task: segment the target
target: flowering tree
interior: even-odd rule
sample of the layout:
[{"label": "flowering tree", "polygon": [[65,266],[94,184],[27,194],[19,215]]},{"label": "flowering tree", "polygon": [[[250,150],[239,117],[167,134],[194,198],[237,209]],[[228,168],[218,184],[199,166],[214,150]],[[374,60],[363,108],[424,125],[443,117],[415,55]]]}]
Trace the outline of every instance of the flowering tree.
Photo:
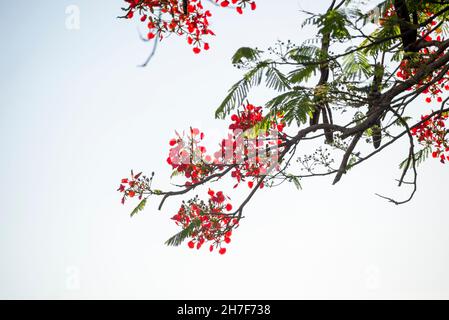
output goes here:
[{"label": "flowering tree", "polygon": [[[190,248],[198,248],[207,243],[211,251],[217,249],[220,254],[224,254],[233,232],[241,223],[243,210],[257,191],[265,187],[274,187],[284,182],[292,182],[300,189],[302,179],[320,176],[333,176],[333,184],[337,183],[349,170],[401,141],[408,144],[408,152],[400,166],[399,186],[410,187],[410,195],[401,201],[379,194],[396,205],[411,201],[416,191],[419,164],[430,156],[443,164],[449,161],[449,141],[446,126],[449,113],[444,92],[449,90],[449,39],[446,39],[448,28],[449,4],[444,1],[404,0],[387,0],[368,13],[359,11],[358,0],[333,0],[325,13],[310,13],[302,25],[316,29],[316,37],[303,43],[280,42],[266,52],[246,47],[238,49],[232,59],[233,64],[246,71],[243,78],[233,85],[215,113],[217,118],[230,118],[229,134],[219,142],[219,147],[210,154],[202,144],[205,134],[196,128],[190,128],[186,133],[178,134],[170,141],[167,162],[181,181],[176,190],[163,191],[152,187],[154,173],[149,177],[131,172],[131,177],[122,179],[119,189],[123,203],[130,198],[138,197],[140,202],[131,215],[143,209],[149,196],[162,196],[159,210],[168,198],[187,194],[200,186],[209,185],[205,199],[195,196],[182,204],[172,218],[182,230],[167,241],[167,245],[180,245],[185,239]],[[125,0],[130,4],[126,9],[126,17],[131,18],[137,11],[149,27],[148,39],[162,39],[167,32],[185,36],[195,53],[210,47],[202,37],[214,34],[209,28],[208,18],[212,14],[203,8],[200,0],[181,1],[173,0]],[[250,104],[246,99],[251,88],[263,84],[279,93],[262,107]],[[247,189],[247,196],[241,204],[232,204],[227,192],[217,191],[215,186],[228,176],[235,181],[234,187]],[[210,1],[223,7],[234,5],[239,14],[247,6],[255,10],[255,3],[251,1],[218,1]],[[304,141],[315,142],[315,151],[310,154],[302,148]],[[425,106],[419,113],[424,114],[416,119],[414,101]]]}]

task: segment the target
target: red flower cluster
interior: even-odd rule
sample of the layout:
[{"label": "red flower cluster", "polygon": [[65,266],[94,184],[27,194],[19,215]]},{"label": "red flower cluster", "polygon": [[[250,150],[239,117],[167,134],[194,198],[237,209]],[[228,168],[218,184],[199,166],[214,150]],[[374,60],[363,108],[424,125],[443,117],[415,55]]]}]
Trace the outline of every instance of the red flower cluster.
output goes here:
[{"label": "red flower cluster", "polygon": [[[188,44],[193,46],[193,52],[196,54],[200,53],[202,49],[207,50],[210,48],[209,43],[203,41],[203,37],[209,35],[214,35],[214,33],[209,27],[209,22],[208,18],[212,16],[210,10],[205,10],[200,0],[125,0],[128,4],[125,17],[129,19],[133,18],[136,12],[140,15],[140,21],[147,24],[149,31],[147,36],[150,41],[157,36],[162,40],[167,34],[173,33],[181,36],[185,36]],[[255,2],[250,0],[238,0],[226,1],[214,0],[222,7],[228,7],[231,3],[236,6],[237,13],[243,13],[243,9],[249,4],[252,10],[255,10],[256,6]]]},{"label": "red flower cluster", "polygon": [[239,14],[243,14],[243,10],[248,2],[252,10],[255,10],[256,8],[256,3],[253,1],[247,0],[249,1],[235,0],[228,1],[226,0],[215,0],[215,2],[219,3],[221,7],[228,7],[231,3],[234,5],[236,5],[236,10]]},{"label": "red flower cluster", "polygon": [[[205,134],[196,128],[190,128],[189,132],[181,135],[177,132],[175,137],[169,141],[170,149],[167,161],[173,170],[172,176],[182,176],[186,179],[183,186],[187,187],[202,183],[213,174],[217,174],[230,167],[231,176],[237,180],[236,188],[242,181],[247,181],[248,187],[253,189],[255,182],[260,189],[264,186],[263,178],[271,172],[279,170],[277,154],[283,149],[282,144],[285,140],[286,136],[283,132],[285,125],[282,114],[267,118],[262,115],[262,108],[247,104],[237,114],[231,115],[232,122],[229,127],[231,131],[226,139],[221,140],[220,149],[211,156],[206,153],[206,148],[202,145]],[[199,248],[206,242],[213,242],[208,249],[218,248],[220,254],[224,254],[227,250],[221,244],[231,242],[231,231],[239,224],[238,212],[231,213],[233,208],[228,198],[221,191],[217,192],[209,189],[208,193],[209,197],[207,202],[200,200],[196,197],[182,204],[178,212],[172,219],[180,226],[189,233],[191,240],[187,243],[190,248]],[[129,197],[163,193],[151,189],[151,180],[139,174],[135,175],[131,174],[131,179],[123,179],[118,191],[123,193],[122,204]]]},{"label": "red flower cluster", "polygon": [[[435,57],[437,50],[433,45],[420,50],[418,54],[410,59],[406,59],[401,62],[399,71],[396,73],[397,77],[406,80],[415,75],[418,69],[424,65],[430,63]],[[437,82],[432,84],[422,92],[427,96],[425,100],[428,104],[432,102],[432,98],[436,98],[437,102],[442,102],[442,96],[443,90],[449,90],[448,80],[449,82],[449,72]],[[423,40],[429,42],[434,40],[440,42],[443,40],[442,35],[442,29],[440,28],[433,29],[438,22],[434,20],[426,26],[421,32],[421,36]],[[437,69],[433,74],[431,74],[413,87],[407,90],[416,90],[429,83],[433,80],[436,75],[440,73]],[[433,15],[433,13],[424,9],[422,15],[429,17]]]},{"label": "red flower cluster", "polygon": [[[251,104],[247,104],[243,109],[243,111],[232,115],[230,119],[234,122],[229,126],[229,129],[234,130],[240,130],[245,131],[252,128],[266,119],[264,118],[262,111],[262,107],[256,107]],[[275,118],[270,119],[267,127],[271,129],[275,129],[281,133],[285,127],[285,122],[282,121],[283,115],[280,113],[278,113]]]},{"label": "red flower cluster", "polygon": [[206,147],[199,145],[204,138],[204,133],[200,132],[198,128],[191,128],[190,133],[187,137],[181,136],[177,133],[177,137],[169,142],[170,146],[172,146],[169,151],[169,157],[167,158],[167,162],[174,170],[172,176],[183,174],[188,180],[185,184],[187,186],[198,183],[216,169],[213,165],[210,164],[212,158],[206,154]]},{"label": "red flower cluster", "polygon": [[449,116],[448,114],[441,115],[443,116],[437,115],[428,119],[428,116],[422,116],[422,120],[426,120],[420,125],[416,127],[412,128],[411,133],[416,136],[419,142],[424,146],[432,148],[432,154],[433,158],[439,159],[441,163],[445,163],[445,161],[449,161],[449,146],[448,131],[446,128],[445,122]]},{"label": "red flower cluster", "polygon": [[[396,73],[397,77],[406,80],[415,75],[420,65],[427,64],[432,59],[432,55],[436,51],[430,52],[430,50],[426,48],[421,50],[421,54],[419,57],[419,62],[414,61],[412,62],[408,60],[403,60],[400,65],[400,70]],[[422,93],[428,96],[424,99],[427,103],[431,103],[434,98],[439,104],[443,101],[442,97],[443,91],[449,91],[449,71],[446,75],[434,83],[430,84]],[[429,75],[424,79],[414,86],[408,89],[409,91],[418,89],[431,82],[438,73],[439,75],[439,70],[436,70],[434,73]]]},{"label": "red flower cluster", "polygon": [[231,241],[232,229],[238,225],[238,219],[226,213],[232,210],[232,205],[226,202],[230,198],[225,196],[222,191],[216,192],[209,189],[208,193],[210,198],[207,202],[200,200],[196,197],[182,204],[177,214],[172,217],[176,224],[185,230],[189,230],[191,240],[188,243],[188,247],[200,249],[204,243],[210,243],[209,250],[212,252],[215,248],[219,248],[218,252],[223,255],[227,249],[223,247],[223,243],[229,244]]},{"label": "red flower cluster", "polygon": [[257,124],[261,122],[264,118],[262,114],[262,107],[255,107],[249,104],[244,107],[243,111],[237,114],[233,114],[230,119],[234,122],[229,126],[229,129],[234,130],[240,130],[245,131],[253,127]]},{"label": "red flower cluster", "polygon": [[142,176],[142,172],[135,175],[132,170],[130,178],[123,178],[119,187],[117,190],[123,194],[121,201],[122,204],[124,204],[127,198],[132,198],[136,196],[136,194],[141,201],[144,192],[150,189],[151,183],[152,178],[147,178],[146,176]]},{"label": "red flower cluster", "polygon": [[[442,116],[437,115],[429,119],[420,125],[411,129],[412,135],[417,137],[418,141],[424,146],[432,148],[432,157],[438,159],[443,163],[449,159],[449,154],[448,141],[446,137],[445,121],[448,115]],[[431,62],[436,58],[437,50],[435,46],[430,46],[420,50],[417,54],[408,59],[405,59],[401,62],[399,70],[396,75],[402,80],[406,80],[415,75],[418,70],[423,66]],[[430,104],[434,99],[439,103],[443,102],[442,96],[443,91],[449,91],[449,72],[435,83],[431,83],[441,70],[441,69],[435,71],[417,84],[407,90],[418,90],[424,86],[428,86],[422,93],[426,95],[425,102]],[[428,42],[433,41],[442,42],[442,28],[435,28],[438,22],[434,19],[421,32],[421,36],[423,40]],[[419,10],[425,18],[435,15],[424,7]],[[392,6],[387,10],[386,17],[390,17],[396,14]],[[422,116],[421,120],[425,119],[429,116]]]},{"label": "red flower cluster", "polygon": [[[218,170],[222,171],[227,166],[234,166],[230,175],[238,181],[234,188],[238,186],[241,181],[245,181],[245,177],[250,178],[247,185],[252,188],[256,179],[261,176],[278,169],[278,154],[282,149],[281,145],[285,136],[282,132],[285,126],[280,114],[272,119],[265,119],[262,113],[262,108],[247,104],[242,111],[231,116],[233,123],[228,127],[231,131],[226,138],[221,140],[220,150],[216,151],[213,156],[206,154],[206,148],[200,144],[204,138],[204,134],[197,129],[190,129],[190,135],[179,135],[168,142],[171,146],[167,160],[168,164],[174,169],[173,176],[183,175],[187,179],[185,186],[199,183],[205,178]],[[267,124],[264,128],[256,129],[257,125],[261,124],[263,120],[267,120]]]},{"label": "red flower cluster", "polygon": [[[247,131],[255,128],[265,120],[266,120],[262,113],[262,108],[249,104],[244,107],[243,111],[231,116],[232,124],[228,127],[235,132],[241,130],[241,134],[230,136],[228,140],[224,139],[221,145],[222,149],[221,154],[229,154],[229,147],[232,147],[232,153],[234,164],[243,158],[243,162],[241,166],[237,166],[230,175],[238,181],[234,188],[238,186],[241,181],[245,181],[245,177],[250,179],[247,187],[252,188],[257,178],[268,173],[273,169],[278,170],[277,156],[282,149],[281,145],[286,135],[282,133],[286,125],[282,120],[283,116],[279,113],[276,117],[269,119],[263,131],[254,137],[248,139]],[[237,143],[243,138],[244,143]],[[259,186],[263,189],[263,181]],[[255,133],[250,131],[249,135]]]}]

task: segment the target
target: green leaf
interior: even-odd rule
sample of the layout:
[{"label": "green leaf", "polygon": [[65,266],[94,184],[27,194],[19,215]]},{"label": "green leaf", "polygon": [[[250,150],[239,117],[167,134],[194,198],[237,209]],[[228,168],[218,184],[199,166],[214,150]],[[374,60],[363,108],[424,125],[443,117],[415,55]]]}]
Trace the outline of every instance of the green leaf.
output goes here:
[{"label": "green leaf", "polygon": [[265,77],[265,83],[268,88],[280,91],[290,89],[290,84],[286,76],[279,70],[275,67],[273,62],[269,60],[259,62],[253,69],[252,69],[247,72],[242,79],[233,85],[229,91],[228,94],[221,104],[217,109],[215,113],[215,118],[223,118],[231,112],[235,108],[239,107],[247,96],[250,88],[260,85]]},{"label": "green leaf", "polygon": [[144,209],[147,201],[147,198],[144,198],[131,213],[130,216],[132,217],[136,214]]},{"label": "green leaf", "polygon": [[299,178],[297,176],[290,174],[288,174],[289,180],[293,182],[295,186],[298,190],[302,190],[302,188]]},{"label": "green leaf", "polygon": [[265,82],[267,87],[273,89],[277,91],[282,91],[287,89],[291,89],[289,82],[286,76],[280,71],[277,68],[273,67],[269,67],[266,72],[265,74],[266,80]]},{"label": "green leaf", "polygon": [[235,64],[242,63],[242,59],[245,59],[249,61],[254,61],[258,59],[260,55],[260,51],[256,49],[253,49],[249,47],[240,47],[235,53],[232,58],[232,63]]},{"label": "green leaf", "polygon": [[[418,151],[414,154],[415,163],[417,166],[423,163],[429,156],[432,150],[433,149],[429,146],[426,147]],[[407,165],[409,157],[408,159],[408,157],[402,161],[399,166],[400,169],[402,169]]]},{"label": "green leaf", "polygon": [[358,159],[357,158],[357,157],[352,154],[349,159],[348,163],[346,167],[346,171],[350,171],[355,163],[356,163]]},{"label": "green leaf", "polygon": [[215,113],[215,118],[223,118],[230,113],[232,109],[240,105],[247,96],[250,87],[260,84],[263,76],[263,69],[267,67],[268,62],[259,62],[254,68],[250,70],[244,75],[243,79],[240,80],[231,87],[228,94],[220,105],[217,109]]},{"label": "green leaf", "polygon": [[171,175],[170,178],[172,178],[178,176],[182,174],[180,171],[176,170],[174,170]]},{"label": "green leaf", "polygon": [[276,112],[282,112],[284,115],[284,120],[287,124],[291,124],[295,120],[297,124],[306,123],[309,112],[313,109],[313,103],[310,99],[310,96],[307,91],[294,90],[283,93],[279,95],[267,102],[266,106],[272,110]]},{"label": "green leaf", "polygon": [[[372,33],[365,40],[360,43],[359,48],[364,47],[363,51],[365,54],[374,55],[380,52],[385,51],[390,51],[390,47],[397,41],[396,37],[400,35],[399,21],[398,21],[397,17],[393,16],[384,21],[382,27],[378,28]],[[391,40],[385,40],[389,38]]]},{"label": "green leaf", "polygon": [[[351,80],[356,78],[360,79],[363,76],[367,78],[373,74],[372,66],[369,61],[368,57],[361,51],[356,51],[346,55],[343,59],[343,66],[344,76]],[[354,49],[353,47],[349,47],[347,51]]]},{"label": "green leaf", "polygon": [[297,69],[289,73],[289,81],[292,83],[297,83],[304,82],[310,79],[312,75],[316,74],[316,70],[318,67],[318,65],[308,65],[308,66]]},{"label": "green leaf", "polygon": [[[302,45],[298,47],[293,49],[288,53],[289,57],[294,60],[300,64],[315,62],[316,62],[316,58],[320,53],[320,49],[316,46],[304,45]],[[311,65],[315,67],[319,64],[317,63],[316,63]]]},{"label": "green leaf", "polygon": [[179,246],[186,238],[190,237],[195,230],[195,228],[199,227],[201,224],[201,222],[199,218],[195,219],[184,229],[170,238],[165,242],[166,245],[171,246]]},{"label": "green leaf", "polygon": [[344,11],[336,10],[331,10],[320,16],[318,23],[318,25],[320,28],[319,32],[324,35],[329,34],[332,38],[341,40],[342,39],[350,37],[350,34],[346,27],[346,16]]}]

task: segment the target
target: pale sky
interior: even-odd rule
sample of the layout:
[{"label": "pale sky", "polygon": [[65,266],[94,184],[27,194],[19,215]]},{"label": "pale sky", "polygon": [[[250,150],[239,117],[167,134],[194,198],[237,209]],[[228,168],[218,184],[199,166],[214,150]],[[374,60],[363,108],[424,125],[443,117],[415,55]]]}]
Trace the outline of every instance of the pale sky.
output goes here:
[{"label": "pale sky", "polygon": [[[331,186],[331,177],[304,181],[302,192],[290,185],[259,192],[245,211],[246,218],[234,235],[226,255],[188,249],[186,245],[176,248],[164,246],[164,241],[179,230],[169,218],[176,212],[182,198],[171,198],[159,213],[156,199],[151,199],[145,211],[131,220],[129,214],[135,202],[122,207],[117,189],[119,181],[131,170],[156,171],[155,185],[169,189],[170,168],[165,161],[173,132],[195,126],[205,131],[208,138],[220,137],[227,122],[213,119],[214,112],[229,88],[243,74],[231,65],[230,58],[239,46],[266,48],[278,39],[301,42],[313,35],[298,31],[303,17],[298,10],[318,11],[327,6],[326,2],[295,0],[257,1],[258,9],[240,16],[233,12],[217,9],[211,22],[216,33],[208,53],[196,57],[184,42],[177,39],[165,39],[148,68],[137,68],[151,49],[139,40],[135,23],[116,19],[120,14],[121,0],[30,1],[16,0],[1,12],[0,33],[3,42],[0,69],[0,145],[2,152],[0,160],[0,269],[0,298],[79,298],[206,299],[395,298],[449,298],[449,213],[446,206],[448,167],[431,160],[420,167],[418,193],[412,202],[398,207],[376,197],[375,192],[405,198],[408,191],[398,189],[394,181],[400,174],[398,164],[408,152],[405,140],[347,174],[337,186]],[[66,26],[66,7],[74,4],[80,11],[80,30],[69,30]],[[251,94],[253,104],[264,104],[273,92],[260,89]]]}]

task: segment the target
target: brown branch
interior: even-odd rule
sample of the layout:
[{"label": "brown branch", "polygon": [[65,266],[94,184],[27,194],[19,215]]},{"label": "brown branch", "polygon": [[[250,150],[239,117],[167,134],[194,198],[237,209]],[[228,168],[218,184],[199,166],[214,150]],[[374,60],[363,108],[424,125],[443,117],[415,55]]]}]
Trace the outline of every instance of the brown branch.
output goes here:
[{"label": "brown branch", "polygon": [[344,155],[342,160],[338,171],[334,179],[333,183],[334,185],[339,182],[343,174],[346,172],[348,164],[349,159],[358,142],[362,136],[363,135],[363,131],[362,131],[357,134],[354,137]]}]

